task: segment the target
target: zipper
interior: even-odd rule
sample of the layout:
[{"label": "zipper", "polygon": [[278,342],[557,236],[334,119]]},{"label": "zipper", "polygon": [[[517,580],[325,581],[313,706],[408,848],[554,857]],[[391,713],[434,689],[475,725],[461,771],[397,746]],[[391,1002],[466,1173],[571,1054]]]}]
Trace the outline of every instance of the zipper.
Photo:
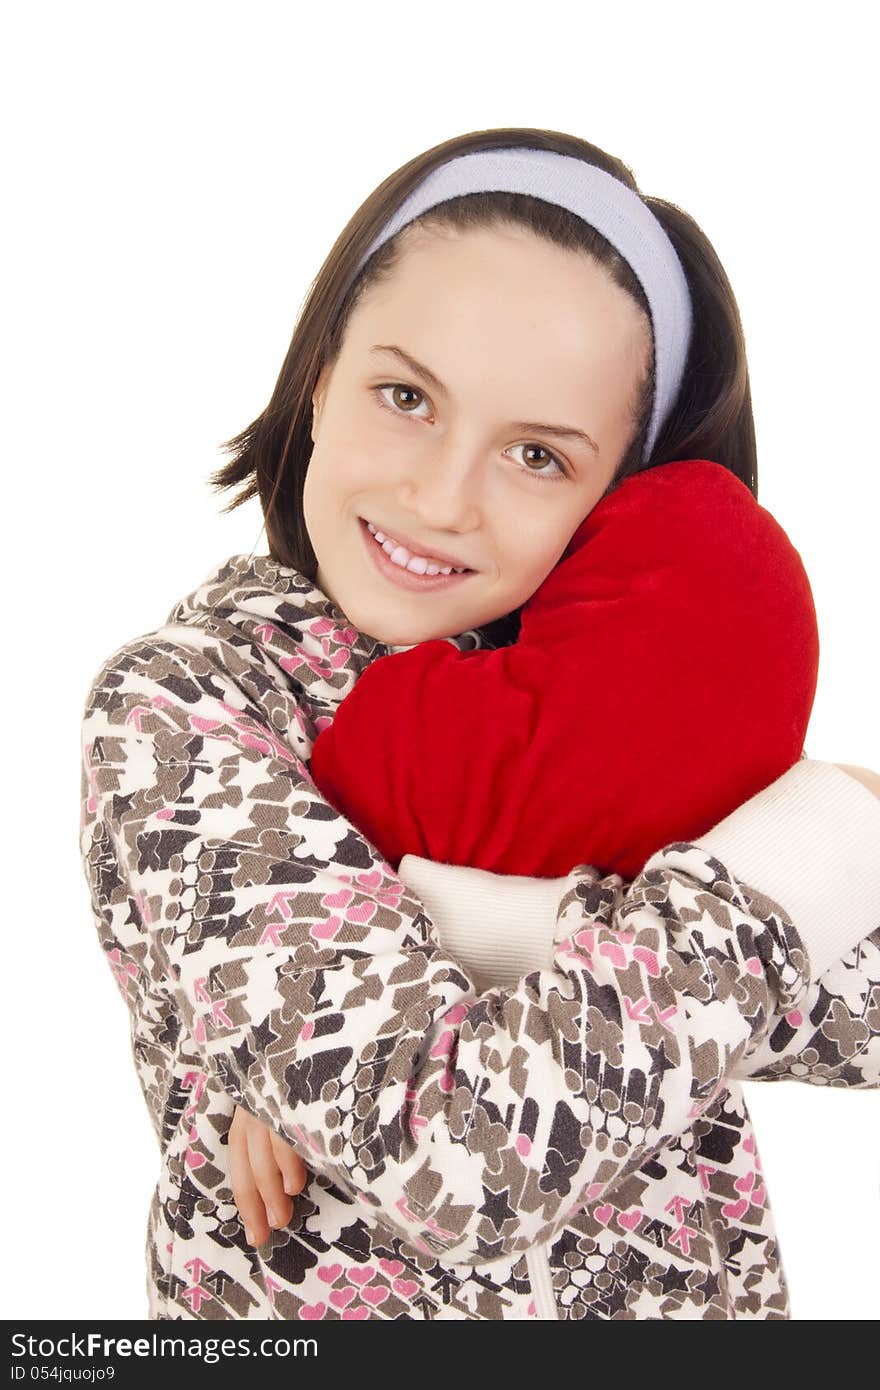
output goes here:
[{"label": "zipper", "polygon": [[535,1307],[535,1315],[540,1320],[560,1320],[554,1293],[549,1258],[549,1244],[529,1248],[526,1255],[527,1268]]}]

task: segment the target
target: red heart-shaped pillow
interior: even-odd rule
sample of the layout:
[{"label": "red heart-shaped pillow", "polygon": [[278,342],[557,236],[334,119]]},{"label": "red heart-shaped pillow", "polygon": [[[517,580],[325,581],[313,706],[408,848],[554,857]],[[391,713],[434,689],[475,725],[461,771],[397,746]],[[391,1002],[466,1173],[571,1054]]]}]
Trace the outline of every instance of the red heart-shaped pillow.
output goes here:
[{"label": "red heart-shaped pillow", "polygon": [[373,661],[314,744],[310,768],[321,793],[368,837],[395,869],[404,853],[501,873],[556,877],[585,862],[632,879],[655,851],[672,842],[694,840],[793,765],[801,753],[817,685],[819,645],[815,609],[803,562],[780,525],[732,472],[709,460],[688,458],[630,476],[592,509],[573,535],[563,556],[523,608],[519,639],[507,648],[463,652],[439,638]]}]

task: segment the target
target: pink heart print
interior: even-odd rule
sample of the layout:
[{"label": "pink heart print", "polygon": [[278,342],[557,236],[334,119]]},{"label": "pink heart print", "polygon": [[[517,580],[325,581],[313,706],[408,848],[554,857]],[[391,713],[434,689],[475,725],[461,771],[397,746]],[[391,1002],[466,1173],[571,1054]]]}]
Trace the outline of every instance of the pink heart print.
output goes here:
[{"label": "pink heart print", "polygon": [[376,904],[370,901],[366,901],[356,906],[348,908],[346,912],[346,917],[348,921],[358,924],[369,922],[376,912]]},{"label": "pink heart print", "polygon": [[309,634],[318,637],[331,633],[337,643],[351,647],[356,639],[356,632],[350,624],[344,628],[338,628],[329,618],[323,617],[314,619],[308,627]]},{"label": "pink heart print", "polygon": [[631,1231],[635,1229],[639,1224],[642,1218],[642,1212],[637,1209],[634,1209],[629,1212],[619,1214],[617,1219],[619,1224],[625,1229]]},{"label": "pink heart print", "polygon": [[416,1281],[401,1279],[395,1279],[393,1285],[395,1291],[402,1297],[408,1299],[413,1297],[418,1290],[418,1285]]},{"label": "pink heart print", "polygon": [[382,882],[382,875],[378,870],[374,870],[367,873],[360,873],[356,876],[358,884],[368,892],[372,891],[380,886]]},{"label": "pink heart print", "polygon": [[330,908],[335,908],[344,909],[351,901],[354,896],[353,890],[349,888],[343,888],[334,893],[327,893],[321,896],[321,905]]},{"label": "pink heart print", "polygon": [[324,922],[311,924],[310,933],[313,937],[320,939],[333,939],[342,927],[342,919],[336,916],[332,916]]},{"label": "pink heart print", "polygon": [[724,1215],[736,1220],[740,1219],[748,1209],[750,1204],[747,1198],[742,1198],[735,1202],[726,1204],[721,1208]]}]

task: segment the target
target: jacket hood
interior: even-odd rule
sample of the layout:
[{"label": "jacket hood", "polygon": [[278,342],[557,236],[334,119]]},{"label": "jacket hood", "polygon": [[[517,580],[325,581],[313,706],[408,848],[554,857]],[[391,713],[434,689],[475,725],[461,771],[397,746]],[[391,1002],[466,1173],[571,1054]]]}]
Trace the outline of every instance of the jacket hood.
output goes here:
[{"label": "jacket hood", "polygon": [[[167,625],[201,628],[225,636],[247,662],[248,648],[259,647],[259,654],[275,664],[295,687],[308,691],[310,699],[334,706],[343,700],[365,669],[378,657],[407,648],[390,646],[359,630],[333,601],[308,576],[265,555],[234,554],[213,567],[196,588],[174,605],[165,621]],[[446,639],[463,651],[489,645],[479,629],[472,629]]]}]

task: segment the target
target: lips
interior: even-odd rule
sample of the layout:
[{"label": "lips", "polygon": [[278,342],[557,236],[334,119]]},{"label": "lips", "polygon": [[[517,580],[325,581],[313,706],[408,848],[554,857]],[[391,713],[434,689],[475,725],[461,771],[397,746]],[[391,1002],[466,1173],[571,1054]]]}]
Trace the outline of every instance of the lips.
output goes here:
[{"label": "lips", "polygon": [[384,548],[371,533],[365,520],[359,517],[358,526],[362,534],[366,552],[370,563],[395,586],[412,592],[427,593],[450,589],[465,583],[476,571],[466,570],[459,572],[451,571],[447,573],[439,572],[433,575],[414,572],[392,561]]},{"label": "lips", "polygon": [[442,567],[449,566],[468,572],[475,572],[460,560],[440,552],[436,552],[428,548],[423,548],[420,543],[396,531],[391,531],[367,518],[360,518],[369,527],[371,525],[384,536],[386,541],[390,541],[405,548],[411,556],[417,556]]}]

